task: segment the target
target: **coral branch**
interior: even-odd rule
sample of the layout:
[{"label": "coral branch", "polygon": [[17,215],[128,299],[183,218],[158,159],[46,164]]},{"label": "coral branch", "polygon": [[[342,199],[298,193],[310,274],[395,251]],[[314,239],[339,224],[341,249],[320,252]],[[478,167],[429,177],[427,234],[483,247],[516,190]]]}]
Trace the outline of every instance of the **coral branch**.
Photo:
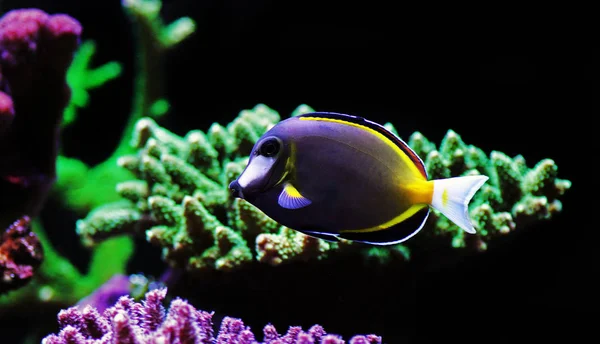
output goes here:
[{"label": "coral branch", "polygon": [[[164,55],[167,50],[174,47],[192,34],[195,30],[196,23],[189,17],[182,17],[168,25],[164,25],[159,15],[162,4],[160,0],[122,0],[122,5],[126,13],[134,25],[134,32],[136,36],[137,50],[144,53],[139,55],[136,67],[137,73],[134,92],[135,96],[133,110],[128,122],[124,136],[129,135],[137,120],[143,116],[158,117],[166,113],[169,107],[164,95],[164,75]],[[125,144],[117,148],[117,155],[123,155],[129,150],[129,146]]]},{"label": "coral branch", "polygon": [[72,91],[71,99],[64,112],[63,118],[62,127],[66,127],[75,121],[78,109],[85,108],[89,103],[89,90],[96,88],[119,76],[121,73],[122,68],[120,63],[112,61],[93,69],[89,67],[96,50],[96,46],[94,40],[87,40],[82,43],[77,50],[71,65],[67,73],[67,82]]},{"label": "coral branch", "polygon": [[[334,344],[344,344],[345,342],[340,336],[326,333],[322,326],[316,324],[306,331],[297,326],[291,326],[285,334],[280,335],[275,327],[269,324],[263,328],[263,341],[259,341],[249,327],[240,319],[225,316],[216,332],[213,327],[213,313],[196,309],[185,300],[177,298],[171,302],[167,312],[162,304],[166,294],[166,289],[154,289],[146,294],[145,300],[141,303],[134,302],[129,296],[122,296],[115,305],[109,308],[101,314],[93,307],[72,307],[61,311],[58,315],[59,333],[49,335],[42,340],[42,344],[55,344],[70,343],[74,344],[135,343],[139,344],[154,343],[251,344],[306,344],[311,343]],[[381,336],[370,334],[368,335],[356,335],[349,340],[348,344],[382,344]]]}]

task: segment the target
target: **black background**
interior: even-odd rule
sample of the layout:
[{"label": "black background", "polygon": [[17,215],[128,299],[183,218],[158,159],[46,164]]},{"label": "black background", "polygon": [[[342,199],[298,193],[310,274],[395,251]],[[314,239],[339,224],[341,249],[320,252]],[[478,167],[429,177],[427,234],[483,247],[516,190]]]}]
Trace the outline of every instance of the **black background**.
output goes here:
[{"label": "black background", "polygon": [[[335,331],[384,333],[388,342],[422,342],[432,338],[487,341],[499,337],[512,340],[554,338],[558,335],[579,336],[589,331],[593,313],[598,310],[598,254],[591,234],[599,229],[595,215],[598,187],[596,168],[598,118],[592,82],[595,78],[594,42],[583,39],[587,34],[578,21],[559,11],[551,15],[539,8],[505,7],[414,5],[378,2],[350,3],[326,1],[221,1],[165,0],[162,13],[166,21],[190,15],[197,23],[197,33],[168,54],[167,67],[167,94],[173,109],[166,125],[180,135],[193,128],[206,129],[214,121],[227,124],[240,110],[264,103],[285,115],[304,102],[318,110],[350,113],[381,122],[392,121],[404,139],[417,130],[438,143],[449,128],[459,133],[465,142],[476,145],[487,151],[498,150],[513,156],[521,153],[531,165],[544,158],[553,158],[559,166],[559,176],[573,181],[573,187],[563,198],[564,211],[552,220],[532,227],[504,247],[497,247],[458,266],[427,275],[419,294],[410,328],[398,323],[397,332],[393,320],[397,313],[384,314],[389,322]],[[121,134],[112,128],[123,125],[130,109],[134,52],[129,22],[122,12],[119,1],[4,1],[3,11],[18,7],[38,7],[52,13],[65,12],[80,20],[84,27],[83,39],[95,39],[98,46],[97,64],[116,59],[124,64],[124,74],[117,80],[93,92],[90,107],[81,113],[80,120],[64,134],[65,152],[92,164],[104,160]],[[327,320],[315,315],[316,319],[327,328]],[[370,298],[357,290],[357,298]],[[270,320],[269,313],[256,318]],[[386,286],[385,292],[393,292],[393,287]]]}]

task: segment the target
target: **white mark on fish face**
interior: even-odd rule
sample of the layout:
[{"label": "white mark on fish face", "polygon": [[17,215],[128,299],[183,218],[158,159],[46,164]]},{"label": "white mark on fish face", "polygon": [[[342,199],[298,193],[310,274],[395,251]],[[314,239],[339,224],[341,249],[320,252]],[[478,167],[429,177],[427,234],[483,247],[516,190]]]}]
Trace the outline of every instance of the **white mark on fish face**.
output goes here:
[{"label": "white mark on fish face", "polygon": [[269,173],[276,160],[275,158],[268,157],[257,155],[251,160],[246,168],[242,173],[238,179],[239,185],[243,188],[262,186],[262,185],[266,184]]}]

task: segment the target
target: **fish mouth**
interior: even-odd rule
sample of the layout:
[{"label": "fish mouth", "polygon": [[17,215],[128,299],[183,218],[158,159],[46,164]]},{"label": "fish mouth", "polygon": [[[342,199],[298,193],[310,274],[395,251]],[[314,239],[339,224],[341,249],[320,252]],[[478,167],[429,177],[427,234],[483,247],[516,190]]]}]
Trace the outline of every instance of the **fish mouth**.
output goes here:
[{"label": "fish mouth", "polygon": [[[244,187],[242,187],[239,183],[240,176],[229,184],[229,188],[232,196],[236,198],[239,198],[247,200],[258,194],[264,193],[281,183],[282,180],[285,175],[285,172],[281,179],[274,183],[272,179],[275,172],[278,168],[281,162],[281,159],[277,159],[270,168],[266,169],[264,173],[264,177],[258,181],[254,181]],[[243,175],[246,171],[242,172],[242,176]]]},{"label": "fish mouth", "polygon": [[229,184],[229,189],[231,193],[232,197],[237,198],[244,199],[243,189],[242,188],[236,179]]},{"label": "fish mouth", "polygon": [[270,189],[268,179],[266,183],[260,183],[264,185],[249,185],[243,188],[239,183],[237,178],[229,184],[229,189],[232,197],[247,200],[258,194],[264,193]]}]

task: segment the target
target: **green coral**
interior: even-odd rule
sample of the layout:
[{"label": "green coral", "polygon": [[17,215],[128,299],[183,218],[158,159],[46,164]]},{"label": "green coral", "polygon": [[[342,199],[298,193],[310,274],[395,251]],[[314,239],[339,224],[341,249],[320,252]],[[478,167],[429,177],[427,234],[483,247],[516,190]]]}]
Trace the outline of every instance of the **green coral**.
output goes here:
[{"label": "green coral", "polygon": [[[163,248],[164,259],[175,266],[182,266],[192,270],[231,270],[252,261],[255,256],[260,260],[270,260],[274,263],[295,257],[320,255],[328,251],[330,245],[286,229],[265,216],[257,209],[245,202],[230,196],[228,185],[244,168],[253,145],[264,132],[280,119],[279,114],[263,105],[258,105],[252,110],[241,111],[238,117],[225,127],[215,122],[206,133],[198,130],[191,131],[183,138],[159,126],[150,117],[137,121],[131,145],[139,150],[136,155],[127,155],[120,158],[117,163],[139,179],[120,183],[115,189],[128,204],[117,203],[106,205],[95,210],[88,217],[77,222],[77,231],[87,245],[91,245],[105,238],[111,233],[119,233],[144,231],[148,241]],[[257,236],[268,233],[282,235],[289,240]],[[283,258],[272,257],[266,252],[273,247]],[[259,248],[256,254],[255,241]],[[304,112],[313,111],[305,107]]]},{"label": "green coral", "polygon": [[[369,261],[384,263],[394,260],[404,261],[411,259],[411,249],[432,245],[439,241],[444,247],[465,248],[477,251],[484,250],[492,238],[525,226],[529,222],[548,218],[561,209],[559,198],[569,187],[571,182],[557,178],[556,166],[552,160],[545,159],[529,170],[522,156],[511,158],[499,152],[493,152],[488,156],[480,148],[465,144],[460,136],[452,130],[448,131],[438,148],[418,131],[409,138],[409,145],[421,156],[426,156],[425,164],[431,178],[438,178],[474,174],[490,175],[490,180],[475,196],[469,208],[478,234],[470,236],[434,210],[421,234],[405,244],[385,248],[369,247],[344,240],[334,243],[307,236],[278,224],[248,203],[230,196],[227,185],[244,169],[253,144],[268,129],[280,120],[280,114],[260,103],[254,109],[241,111],[239,116],[225,127],[215,122],[206,132],[194,130],[181,137],[161,127],[149,118],[139,119],[131,142],[138,154],[124,156],[119,161],[120,166],[130,171],[137,179],[118,184],[117,191],[126,202],[104,206],[77,223],[77,232],[89,246],[100,242],[112,233],[144,232],[148,241],[163,248],[163,258],[174,266],[184,267],[190,271],[222,270],[228,271],[256,261],[276,265],[296,260],[325,259],[333,252],[360,253]],[[313,111],[309,106],[300,105],[291,116]],[[386,123],[388,130],[396,132],[392,124]]]},{"label": "green coral", "polygon": [[[94,166],[89,166],[80,160],[72,157],[60,156],[57,161],[57,180],[54,190],[55,197],[63,202],[66,207],[80,213],[88,213],[91,209],[119,199],[113,191],[118,183],[132,178],[131,173],[125,169],[118,168],[116,162],[120,156],[134,152],[129,144],[135,125],[140,118],[147,116],[158,119],[169,111],[169,102],[165,99],[163,65],[165,53],[192,34],[195,29],[195,22],[187,17],[182,17],[167,25],[160,19],[161,0],[128,0],[122,2],[123,9],[133,24],[137,54],[133,105],[119,143],[110,156],[104,161]],[[102,85],[120,72],[117,62],[110,62],[94,70],[89,70],[88,65],[94,53],[93,42],[83,44],[76,56],[74,63],[69,70],[69,81],[74,93],[67,109],[76,109],[87,105],[87,90]],[[65,116],[70,118],[71,111],[66,111]]]},{"label": "green coral", "polygon": [[491,178],[474,197],[470,205],[470,214],[477,232],[476,236],[467,234],[436,210],[430,218],[428,226],[434,229],[425,228],[426,237],[430,235],[451,238],[452,247],[468,247],[480,250],[486,250],[489,241],[494,237],[524,227],[531,222],[549,218],[563,208],[559,198],[571,187],[571,182],[557,177],[557,166],[552,159],[544,159],[529,169],[523,156],[519,155],[512,158],[501,152],[493,151],[488,156],[480,149],[472,145],[467,145],[456,132],[449,130],[443,139],[438,149],[418,131],[409,138],[408,144],[421,156],[426,156],[425,162],[426,168],[431,178],[442,178],[473,174],[487,175]]},{"label": "green coral", "polygon": [[61,125],[65,127],[71,124],[75,121],[79,109],[87,107],[90,98],[89,94],[89,90],[99,87],[116,78],[121,74],[122,68],[121,64],[115,61],[109,62],[99,67],[92,69],[90,67],[91,62],[96,50],[96,43],[92,40],[87,40],[81,44],[74,55],[73,60],[67,72],[66,79],[68,84],[71,89],[71,98],[69,103],[65,109]]},{"label": "green coral", "polygon": [[[135,25],[133,27],[136,38],[137,49],[144,52],[137,61],[137,75],[134,86],[134,107],[128,121],[124,133],[129,134],[136,121],[143,116],[149,116],[157,118],[167,113],[169,109],[169,104],[165,97],[164,86],[164,70],[163,66],[165,53],[192,35],[196,28],[195,22],[190,17],[182,17],[167,25],[162,20],[160,13],[162,5],[162,0],[124,0],[121,5],[130,19]],[[123,145],[116,151],[121,155],[126,153],[128,146]]]}]

